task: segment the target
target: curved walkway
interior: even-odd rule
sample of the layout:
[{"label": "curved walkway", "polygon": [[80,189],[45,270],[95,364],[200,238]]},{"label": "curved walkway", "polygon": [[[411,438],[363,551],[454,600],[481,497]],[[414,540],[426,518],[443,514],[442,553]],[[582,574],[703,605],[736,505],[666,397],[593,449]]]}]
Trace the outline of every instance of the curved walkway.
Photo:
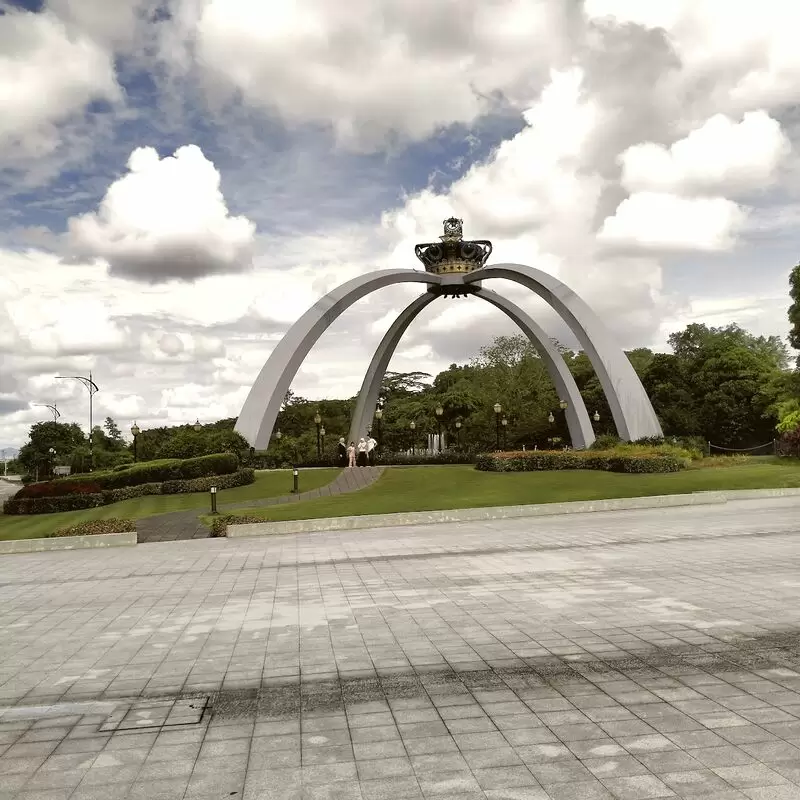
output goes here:
[{"label": "curved walkway", "polygon": [[[361,490],[375,482],[383,472],[383,467],[359,467],[352,469],[345,469],[328,485],[304,492],[237,503],[219,505],[218,510],[222,512],[248,508],[265,507],[339,495]],[[198,517],[206,512],[199,509],[194,509],[151,516],[137,521],[138,543],[158,542],[207,538],[211,535],[209,528],[202,524]]]}]

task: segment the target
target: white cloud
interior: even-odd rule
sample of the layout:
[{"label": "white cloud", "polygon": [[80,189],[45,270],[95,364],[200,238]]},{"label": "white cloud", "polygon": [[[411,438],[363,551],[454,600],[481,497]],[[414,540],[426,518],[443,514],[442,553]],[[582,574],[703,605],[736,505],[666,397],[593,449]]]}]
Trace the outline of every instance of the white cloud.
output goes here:
[{"label": "white cloud", "polygon": [[0,150],[0,159],[9,165],[18,166],[17,159],[47,156],[59,146],[60,138],[57,125],[84,111],[90,101],[103,100],[115,102],[121,99],[121,92],[116,80],[113,57],[82,32],[69,32],[61,20],[52,14],[6,11],[0,18]]},{"label": "white cloud", "polygon": [[143,282],[155,283],[173,280],[190,281],[214,273],[242,271],[250,267],[256,225],[244,217],[230,215],[220,188],[220,174],[196,145],[180,147],[173,156],[160,159],[155,148],[143,147],[135,149],[128,160],[128,172],[110,186],[97,212],[70,219],[69,226],[72,245],[79,254],[103,258],[108,262],[111,274]]},{"label": "white cloud", "polygon": [[621,154],[622,184],[632,192],[661,192],[682,194],[705,193],[715,194],[763,189],[775,180],[778,166],[791,149],[789,140],[781,129],[780,123],[763,111],[745,113],[742,120],[737,123],[722,114],[715,115],[699,128],[672,144],[669,148],[650,142],[634,145]]},{"label": "white cloud", "polygon": [[746,214],[737,204],[721,197],[685,198],[657,192],[641,192],[632,195],[620,204],[614,215],[606,218],[598,235],[599,242],[616,247],[660,251],[701,251],[710,252],[728,250],[734,245],[736,235],[745,223]]},{"label": "white cloud", "polygon": [[193,15],[187,10],[198,6],[188,1],[181,6],[181,24],[186,27],[185,35],[196,38],[197,60],[210,77],[238,90],[249,105],[276,112],[290,123],[330,125],[340,143],[354,147],[383,148],[389,135],[420,140],[453,123],[470,124],[496,105],[498,91],[513,103],[529,103],[548,64],[562,62],[569,15],[565,6],[544,0],[500,0],[489,4],[474,0],[456,5],[410,0],[353,0],[345,5],[319,0],[278,3],[255,0],[209,0]]}]

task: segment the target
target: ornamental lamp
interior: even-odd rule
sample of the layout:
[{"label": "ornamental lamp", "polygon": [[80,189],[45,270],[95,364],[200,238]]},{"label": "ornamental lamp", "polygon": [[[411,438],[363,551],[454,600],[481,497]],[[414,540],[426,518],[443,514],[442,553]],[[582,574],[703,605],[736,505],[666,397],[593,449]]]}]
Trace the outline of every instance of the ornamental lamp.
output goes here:
[{"label": "ornamental lamp", "polygon": [[195,432],[199,432],[202,428],[202,426],[199,421],[199,417],[194,424],[193,429],[194,427]]},{"label": "ornamental lamp", "polygon": [[499,415],[502,411],[502,407],[500,403],[499,402],[494,404],[494,412]]},{"label": "ornamental lamp", "polygon": [[551,411],[548,416],[548,422],[552,424],[553,423],[555,422],[555,418],[552,412],[553,411]]},{"label": "ornamental lamp", "polygon": [[314,417],[314,421],[316,425],[320,425],[322,420],[322,419],[319,413],[317,412]]},{"label": "ornamental lamp", "polygon": [[383,413],[382,409],[380,408],[381,407],[377,408],[374,415],[377,420],[378,420],[382,419]]},{"label": "ornamental lamp", "polygon": [[437,417],[441,417],[442,416],[444,412],[443,407],[440,405],[436,407],[435,412],[435,413]]},{"label": "ornamental lamp", "polygon": [[140,429],[135,421],[134,422],[131,428],[131,433],[133,437],[137,437],[140,433]]},{"label": "ornamental lamp", "polygon": [[593,421],[596,423],[600,421],[600,416],[598,411],[595,411],[593,415]]},{"label": "ornamental lamp", "polygon": [[566,410],[568,406],[568,402],[567,401],[562,399],[561,401],[560,399],[559,405],[562,410]]}]

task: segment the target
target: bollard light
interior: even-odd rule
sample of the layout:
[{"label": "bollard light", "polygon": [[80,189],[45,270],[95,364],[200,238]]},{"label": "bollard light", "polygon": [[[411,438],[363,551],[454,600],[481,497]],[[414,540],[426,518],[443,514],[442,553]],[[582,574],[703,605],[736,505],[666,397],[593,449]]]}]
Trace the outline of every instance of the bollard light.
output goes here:
[{"label": "bollard light", "polygon": [[210,486],[211,508],[211,513],[216,515],[217,511],[217,486]]}]

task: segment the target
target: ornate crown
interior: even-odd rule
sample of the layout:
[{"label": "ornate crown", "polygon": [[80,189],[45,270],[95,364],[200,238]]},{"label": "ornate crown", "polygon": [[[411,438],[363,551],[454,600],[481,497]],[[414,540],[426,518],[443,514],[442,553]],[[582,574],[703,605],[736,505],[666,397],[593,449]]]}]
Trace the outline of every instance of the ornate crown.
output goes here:
[{"label": "ornate crown", "polygon": [[440,236],[441,243],[416,244],[414,253],[423,264],[426,271],[436,274],[468,273],[483,267],[492,251],[492,243],[486,240],[462,241],[462,220],[452,217],[444,221],[444,235]]}]

